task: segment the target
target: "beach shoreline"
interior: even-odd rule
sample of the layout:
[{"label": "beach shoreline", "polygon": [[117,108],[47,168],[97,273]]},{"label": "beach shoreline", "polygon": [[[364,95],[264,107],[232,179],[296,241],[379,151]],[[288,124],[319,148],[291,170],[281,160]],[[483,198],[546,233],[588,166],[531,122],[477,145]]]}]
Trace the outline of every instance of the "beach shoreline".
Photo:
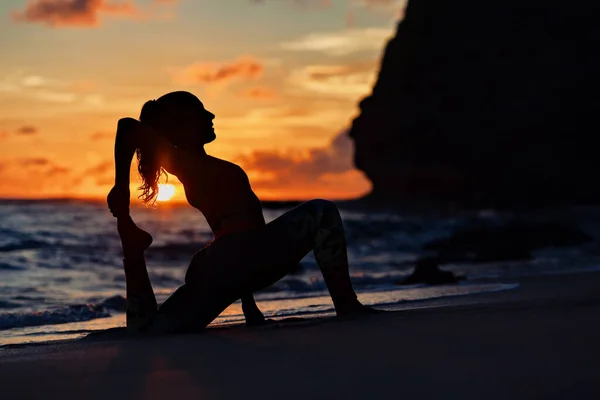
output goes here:
[{"label": "beach shoreline", "polygon": [[6,398],[36,398],[52,393],[67,398],[163,398],[177,396],[185,398],[419,398],[439,397],[448,398],[592,398],[600,393],[600,368],[596,360],[600,352],[600,299],[597,288],[600,283],[600,272],[521,278],[519,287],[513,290],[477,294],[397,305],[396,311],[349,321],[339,321],[332,318],[283,323],[278,326],[252,330],[241,326],[211,329],[201,334],[134,338],[117,329],[78,340],[40,345],[11,346],[0,349],[0,383]]}]

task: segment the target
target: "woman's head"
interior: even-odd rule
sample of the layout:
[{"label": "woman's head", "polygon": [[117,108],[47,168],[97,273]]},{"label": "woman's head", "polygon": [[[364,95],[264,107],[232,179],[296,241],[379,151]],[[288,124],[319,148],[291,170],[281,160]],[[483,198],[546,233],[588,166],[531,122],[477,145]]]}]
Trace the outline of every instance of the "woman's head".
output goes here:
[{"label": "woman's head", "polygon": [[179,91],[166,94],[157,99],[146,102],[142,108],[140,116],[140,121],[151,126],[175,146],[190,149],[201,147],[213,141],[216,137],[212,121],[215,115],[206,110],[200,100],[193,94],[183,91]]},{"label": "woman's head", "polygon": [[216,138],[212,121],[215,116],[204,108],[204,106],[198,98],[189,92],[178,91],[169,93],[157,99],[146,102],[142,108],[139,119],[143,124],[152,128],[158,135],[155,139],[146,141],[136,151],[138,162],[138,170],[143,180],[143,184],[139,187],[142,191],[140,197],[146,203],[153,202],[158,192],[158,182],[161,176],[166,174],[164,168],[164,155],[170,153],[168,147],[175,147],[193,151],[202,149],[204,145],[211,142]]}]

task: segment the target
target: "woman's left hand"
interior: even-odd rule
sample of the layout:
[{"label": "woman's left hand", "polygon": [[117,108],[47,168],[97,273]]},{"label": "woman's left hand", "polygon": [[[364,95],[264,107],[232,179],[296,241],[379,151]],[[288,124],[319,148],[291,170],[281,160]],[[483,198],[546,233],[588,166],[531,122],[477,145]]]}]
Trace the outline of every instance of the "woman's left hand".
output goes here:
[{"label": "woman's left hand", "polygon": [[114,217],[124,217],[129,215],[130,197],[130,191],[128,187],[114,186],[109,193],[107,197],[107,201],[108,207],[110,211]]}]

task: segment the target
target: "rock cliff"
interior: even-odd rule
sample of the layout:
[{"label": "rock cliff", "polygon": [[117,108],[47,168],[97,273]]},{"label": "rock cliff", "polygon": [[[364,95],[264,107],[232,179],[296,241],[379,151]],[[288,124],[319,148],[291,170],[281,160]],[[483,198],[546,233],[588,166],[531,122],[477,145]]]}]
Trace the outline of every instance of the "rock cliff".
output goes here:
[{"label": "rock cliff", "polygon": [[600,6],[579,0],[567,3],[554,0],[510,0],[492,3],[479,0],[409,0],[404,19],[399,23],[395,37],[388,42],[383,54],[378,78],[370,96],[360,101],[360,115],[354,120],[349,134],[355,143],[355,165],[371,179],[374,188],[368,199],[382,203],[407,202],[457,203],[467,205],[524,205],[589,203],[600,200],[600,171],[598,115],[600,100],[600,23]]}]

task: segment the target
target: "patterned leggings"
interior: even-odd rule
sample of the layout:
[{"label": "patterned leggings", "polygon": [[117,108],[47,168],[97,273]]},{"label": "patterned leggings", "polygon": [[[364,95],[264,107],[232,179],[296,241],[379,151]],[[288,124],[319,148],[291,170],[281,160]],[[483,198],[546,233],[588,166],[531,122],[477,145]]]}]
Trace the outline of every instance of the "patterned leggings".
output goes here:
[{"label": "patterned leggings", "polygon": [[273,284],[282,278],[312,249],[333,301],[338,314],[361,306],[352,287],[349,275],[344,232],[340,215],[335,205],[327,200],[311,200],[291,210],[259,230],[227,234],[215,240],[194,255],[186,275],[185,282],[159,309],[150,327],[151,331],[166,332],[185,332],[203,329],[226,308],[246,293],[255,292]]}]

